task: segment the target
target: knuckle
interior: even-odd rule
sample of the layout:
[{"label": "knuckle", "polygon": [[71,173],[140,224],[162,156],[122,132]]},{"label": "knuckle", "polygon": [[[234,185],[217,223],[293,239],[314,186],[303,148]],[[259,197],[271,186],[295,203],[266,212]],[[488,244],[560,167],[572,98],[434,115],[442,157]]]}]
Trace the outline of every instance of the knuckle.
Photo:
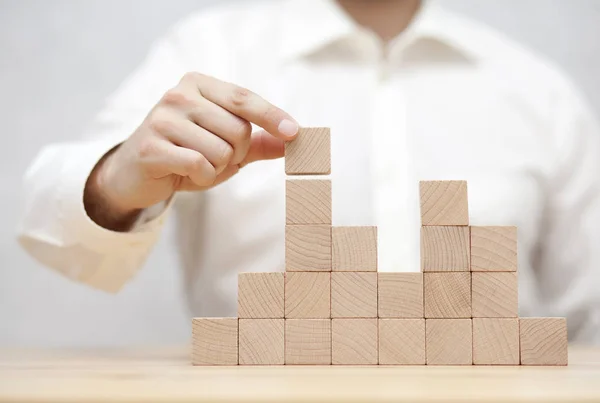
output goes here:
[{"label": "knuckle", "polygon": [[196,103],[192,96],[177,88],[172,88],[174,89],[169,90],[163,95],[162,102],[167,105],[179,108],[183,108],[194,107]]},{"label": "knuckle", "polygon": [[214,182],[216,178],[216,172],[215,170],[202,155],[198,155],[197,157],[191,160],[186,168],[187,172],[191,175],[202,179],[203,184],[210,184]]},{"label": "knuckle", "polygon": [[235,151],[233,149],[229,144],[222,146],[218,160],[217,164],[220,165],[227,165],[231,160]]},{"label": "knuckle", "polygon": [[275,124],[281,120],[281,115],[280,111],[277,107],[273,106],[268,106],[262,115],[263,120],[271,124]]},{"label": "knuckle", "polygon": [[251,93],[248,89],[241,87],[235,86],[230,95],[231,104],[238,108],[243,107],[247,104],[250,97]]},{"label": "knuckle", "polygon": [[158,152],[158,145],[152,137],[146,137],[140,141],[138,148],[138,154],[139,158],[143,160],[150,157],[155,156]]},{"label": "knuckle", "polygon": [[204,78],[204,77],[205,76],[200,73],[193,71],[191,71],[184,74],[181,81],[184,82],[197,82]]},{"label": "knuckle", "polygon": [[232,125],[231,132],[231,136],[235,145],[249,140],[251,136],[252,128],[251,124],[246,121],[241,119],[237,119],[235,123]]},{"label": "knuckle", "polygon": [[163,114],[159,112],[154,112],[150,117],[148,123],[150,129],[156,133],[165,134],[173,132],[173,121]]}]

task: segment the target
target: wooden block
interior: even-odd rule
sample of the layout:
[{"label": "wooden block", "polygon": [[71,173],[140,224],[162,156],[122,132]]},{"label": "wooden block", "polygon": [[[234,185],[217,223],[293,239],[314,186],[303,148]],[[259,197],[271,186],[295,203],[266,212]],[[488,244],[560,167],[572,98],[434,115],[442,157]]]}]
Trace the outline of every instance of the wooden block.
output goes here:
[{"label": "wooden block", "polygon": [[284,318],[284,273],[240,273],[238,276],[238,318]]},{"label": "wooden block", "polygon": [[472,319],[426,319],[426,361],[427,365],[472,365]]},{"label": "wooden block", "polygon": [[379,333],[378,337],[379,347],[379,365],[423,365],[426,363],[425,350],[425,319],[379,319]]},{"label": "wooden block", "polygon": [[421,271],[426,272],[441,272],[470,271],[469,226],[426,226],[421,228]]},{"label": "wooden block", "polygon": [[377,227],[371,226],[353,226],[348,227],[332,227],[332,271],[359,271],[363,272],[368,271],[377,271]]},{"label": "wooden block", "polygon": [[331,224],[332,210],[332,205],[331,180],[286,180],[286,224]]},{"label": "wooden block", "polygon": [[451,273],[424,273],[424,310],[425,318],[471,318],[471,273],[467,272],[453,272]]},{"label": "wooden block", "polygon": [[564,366],[568,364],[568,353],[567,324],[565,318],[520,318],[520,352],[522,365],[549,365]]},{"label": "wooden block", "polygon": [[331,365],[331,319],[285,319],[285,365]]},{"label": "wooden block", "polygon": [[290,226],[286,226],[285,239],[285,259],[286,271],[331,271],[331,226],[325,225],[294,225]]},{"label": "wooden block", "polygon": [[377,273],[371,272],[333,272],[331,275],[331,318],[377,318]]},{"label": "wooden block", "polygon": [[424,318],[423,299],[423,273],[408,273],[392,272],[388,273],[378,272],[378,317],[383,318]]},{"label": "wooden block", "polygon": [[467,189],[467,182],[463,181],[420,181],[420,198],[421,222],[423,226],[434,225],[440,226],[441,225],[464,226],[469,224]]},{"label": "wooden block", "polygon": [[472,317],[505,317],[516,318],[518,315],[518,280],[516,272],[472,272]]},{"label": "wooden block", "polygon": [[285,326],[284,319],[239,319],[239,365],[284,365],[284,328]]},{"label": "wooden block", "polygon": [[517,271],[517,227],[511,226],[471,226],[471,271]]},{"label": "wooden block", "polygon": [[238,365],[238,318],[192,318],[192,365]]},{"label": "wooden block", "polygon": [[285,274],[285,318],[331,318],[330,304],[331,298],[331,280],[330,273],[290,272]]},{"label": "wooden block", "polygon": [[517,318],[473,318],[473,363],[476,365],[520,365],[519,348],[519,322]]},{"label": "wooden block", "polygon": [[331,171],[331,150],[330,129],[322,127],[316,127],[312,128],[300,128],[296,138],[292,141],[285,143],[285,171],[287,175],[328,175]]},{"label": "wooden block", "polygon": [[377,365],[378,361],[378,323],[376,318],[366,319],[332,319],[332,365]]}]

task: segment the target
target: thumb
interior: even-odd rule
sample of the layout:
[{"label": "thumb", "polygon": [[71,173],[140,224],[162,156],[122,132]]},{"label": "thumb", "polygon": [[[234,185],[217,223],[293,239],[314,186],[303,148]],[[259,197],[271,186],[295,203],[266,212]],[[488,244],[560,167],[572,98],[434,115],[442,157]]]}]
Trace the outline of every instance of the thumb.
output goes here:
[{"label": "thumb", "polygon": [[252,162],[260,160],[266,160],[284,157],[285,147],[284,141],[274,137],[263,129],[252,134],[249,149],[245,157],[239,165],[240,168]]}]

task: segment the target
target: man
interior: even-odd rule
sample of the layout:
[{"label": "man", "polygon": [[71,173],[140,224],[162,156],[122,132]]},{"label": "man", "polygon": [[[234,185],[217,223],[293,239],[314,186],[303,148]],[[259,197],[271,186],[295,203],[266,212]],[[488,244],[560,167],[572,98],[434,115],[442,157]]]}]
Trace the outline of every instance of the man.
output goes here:
[{"label": "man", "polygon": [[26,175],[27,206],[20,233],[21,244],[40,261],[81,282],[113,292],[130,280],[148,255],[170,210],[176,212],[180,248],[190,306],[196,316],[235,315],[237,273],[241,271],[276,271],[284,269],[284,179],[282,160],[284,142],[294,138],[299,125],[332,127],[333,224],[379,226],[379,271],[419,271],[418,180],[423,179],[468,179],[472,224],[519,226],[520,315],[525,316],[567,316],[571,340],[599,342],[598,251],[592,248],[599,237],[599,128],[568,82],[554,69],[496,33],[416,0],[288,0],[221,7],[186,19],[156,45],[145,62],[106,105],[87,141],[47,146],[37,158]]}]

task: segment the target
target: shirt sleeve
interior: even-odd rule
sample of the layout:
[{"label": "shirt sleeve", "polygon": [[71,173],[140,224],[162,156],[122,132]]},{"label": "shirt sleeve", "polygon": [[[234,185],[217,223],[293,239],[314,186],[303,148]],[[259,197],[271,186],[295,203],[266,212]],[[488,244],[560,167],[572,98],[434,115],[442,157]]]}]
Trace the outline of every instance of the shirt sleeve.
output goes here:
[{"label": "shirt sleeve", "polygon": [[548,187],[548,202],[545,210],[538,264],[534,264],[539,283],[540,296],[549,316],[567,316],[569,340],[585,343],[600,343],[600,256],[600,129],[597,121],[578,95],[568,92],[554,101],[553,115],[557,154],[555,161],[555,170]]},{"label": "shirt sleeve", "polygon": [[136,272],[145,260],[158,237],[168,210],[168,202],[144,211],[132,230],[125,233],[114,232],[98,226],[86,213],[83,202],[83,194],[86,181],[97,162],[110,150],[126,139],[142,121],[148,112],[167,89],[173,87],[184,74],[186,64],[182,57],[186,52],[181,32],[176,27],[167,37],[156,44],[141,67],[132,75],[125,82],[109,100],[83,139],[75,142],[49,145],[40,151],[24,177],[24,207],[18,230],[18,239],[23,248],[37,260],[72,279],[109,292],[117,292]]}]

